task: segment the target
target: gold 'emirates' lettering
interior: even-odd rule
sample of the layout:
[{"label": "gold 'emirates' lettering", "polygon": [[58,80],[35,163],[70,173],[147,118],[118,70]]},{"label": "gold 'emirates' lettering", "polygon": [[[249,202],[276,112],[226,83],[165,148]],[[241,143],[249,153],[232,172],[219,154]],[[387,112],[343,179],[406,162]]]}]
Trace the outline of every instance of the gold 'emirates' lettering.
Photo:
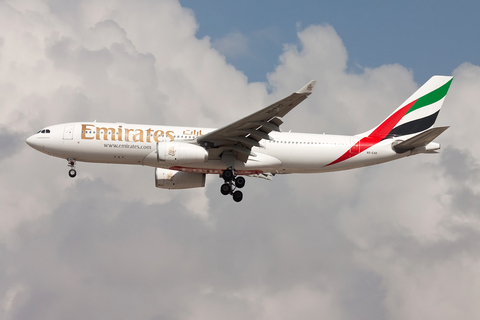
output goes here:
[{"label": "gold 'emirates' lettering", "polygon": [[159,138],[164,135],[164,131],[160,130],[158,130],[154,132],[154,139],[156,142],[160,142],[160,139]]},{"label": "gold 'emirates' lettering", "polygon": [[122,138],[122,126],[119,126],[118,131],[118,139],[119,141],[123,141]]},{"label": "gold 'emirates' lettering", "polygon": [[125,129],[125,141],[129,142],[130,140],[130,132],[132,131],[136,131],[133,129],[126,129],[125,127],[124,131]]},{"label": "gold 'emirates' lettering", "polygon": [[146,132],[147,141],[145,142],[151,142],[150,136],[153,131],[152,129],[147,129]]},{"label": "gold 'emirates' lettering", "polygon": [[94,139],[94,137],[87,137],[86,134],[87,130],[92,130],[87,128],[89,127],[93,127],[95,126],[91,125],[82,124],[81,140],[82,139]]},{"label": "gold 'emirates' lettering", "polygon": [[143,130],[139,129],[136,129],[137,133],[134,135],[133,140],[136,142],[144,142],[143,137]]},{"label": "gold 'emirates' lettering", "polygon": [[[163,142],[167,137],[171,141],[175,140],[175,135],[174,131],[170,131],[156,130],[149,128],[145,130],[139,129],[135,129],[123,128],[123,126],[118,126],[117,130],[112,127],[97,127],[93,124],[82,124],[81,139],[84,140],[104,140],[134,142],[152,142],[151,138],[153,135],[153,141],[158,142]],[[196,136],[202,135],[200,130],[185,130],[182,134],[190,134]]]},{"label": "gold 'emirates' lettering", "polygon": [[114,141],[116,140],[115,137],[115,129],[113,128],[100,127],[96,127],[96,140],[100,140],[100,135],[102,131],[103,133],[103,140],[108,140],[108,131],[112,132],[111,133],[112,139],[110,140]]}]

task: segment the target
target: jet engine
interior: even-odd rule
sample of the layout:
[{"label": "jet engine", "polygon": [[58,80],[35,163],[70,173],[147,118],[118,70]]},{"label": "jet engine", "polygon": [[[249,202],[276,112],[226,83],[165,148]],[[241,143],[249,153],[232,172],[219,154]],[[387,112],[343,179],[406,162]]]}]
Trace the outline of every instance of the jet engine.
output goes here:
[{"label": "jet engine", "polygon": [[183,189],[200,187],[204,187],[206,179],[206,174],[200,173],[193,173],[159,168],[155,168],[155,184],[157,188],[168,189]]},{"label": "jet engine", "polygon": [[158,142],[157,145],[157,157],[160,162],[164,162],[168,164],[185,164],[202,163],[208,161],[208,153],[203,147],[196,145],[187,143],[175,142]]}]

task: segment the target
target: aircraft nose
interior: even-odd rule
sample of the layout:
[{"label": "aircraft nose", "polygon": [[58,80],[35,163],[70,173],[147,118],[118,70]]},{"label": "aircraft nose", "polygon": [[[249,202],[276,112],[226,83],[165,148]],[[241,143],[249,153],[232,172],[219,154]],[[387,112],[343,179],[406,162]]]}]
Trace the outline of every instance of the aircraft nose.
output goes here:
[{"label": "aircraft nose", "polygon": [[26,143],[31,147],[35,149],[37,149],[39,148],[39,144],[35,136],[36,135],[33,135],[31,136],[26,139]]},{"label": "aircraft nose", "polygon": [[26,139],[26,143],[30,146],[32,146],[32,136],[31,136]]}]

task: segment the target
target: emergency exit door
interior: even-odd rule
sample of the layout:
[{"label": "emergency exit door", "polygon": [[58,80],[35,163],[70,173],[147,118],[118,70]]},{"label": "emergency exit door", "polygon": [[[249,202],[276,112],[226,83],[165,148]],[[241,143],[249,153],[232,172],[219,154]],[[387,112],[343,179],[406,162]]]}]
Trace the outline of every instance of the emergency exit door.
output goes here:
[{"label": "emergency exit door", "polygon": [[63,139],[66,140],[72,140],[73,138],[73,134],[74,126],[72,125],[66,125],[64,130],[64,134]]}]

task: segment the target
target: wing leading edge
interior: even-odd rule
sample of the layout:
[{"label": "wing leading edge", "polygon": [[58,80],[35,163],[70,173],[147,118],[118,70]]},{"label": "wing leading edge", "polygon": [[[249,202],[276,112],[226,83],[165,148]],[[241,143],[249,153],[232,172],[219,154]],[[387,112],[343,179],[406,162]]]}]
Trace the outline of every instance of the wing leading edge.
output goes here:
[{"label": "wing leading edge", "polygon": [[312,80],[298,91],[283,99],[274,103],[267,107],[228,125],[201,136],[196,140],[199,144],[210,149],[211,156],[216,157],[221,157],[222,153],[229,150],[235,158],[243,162],[247,161],[249,156],[256,156],[251,150],[254,146],[261,147],[260,142],[262,139],[269,140],[273,139],[268,135],[272,131],[280,131],[280,125],[284,122],[280,119],[283,117],[311,94],[317,81]]}]

